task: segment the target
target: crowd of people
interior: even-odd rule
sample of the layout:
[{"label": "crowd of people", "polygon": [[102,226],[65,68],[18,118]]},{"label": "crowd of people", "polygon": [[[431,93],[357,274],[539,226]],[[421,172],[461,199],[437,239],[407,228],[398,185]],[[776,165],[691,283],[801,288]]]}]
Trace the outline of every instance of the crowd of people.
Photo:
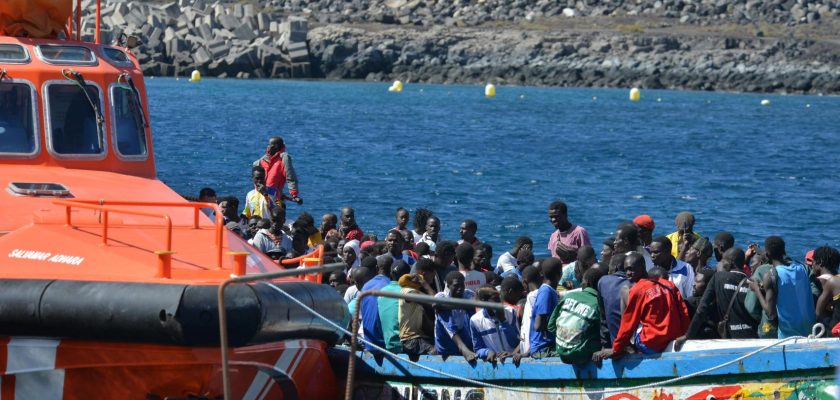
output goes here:
[{"label": "crowd of people", "polygon": [[[824,324],[831,335],[840,336],[840,251],[826,245],[809,251],[802,264],[787,255],[783,238],[769,235],[762,246],[752,243],[740,248],[730,232],[721,232],[710,239],[694,231],[695,217],[687,211],[676,215],[674,230],[666,235],[655,235],[656,223],[649,215],[639,215],[617,226],[614,235],[593,246],[586,228],[570,222],[566,203],[557,200],[548,206],[548,218],[555,230],[547,240],[550,258],[534,258],[534,239],[522,236],[492,264],[494,247],[478,239],[478,222],[466,218],[461,224],[459,241],[444,240],[440,233],[441,221],[430,209],[414,209],[413,227],[408,209],[395,210],[395,225],[382,239],[359,228],[352,206],[341,209],[339,215],[325,213],[318,227],[310,214],[302,212],[295,221],[287,224],[284,200],[300,202],[294,170],[280,138],[271,138],[266,155],[255,163],[252,171],[253,189],[247,195],[241,213],[235,196],[217,199],[227,227],[243,236],[259,250],[276,259],[295,258],[323,245],[324,262],[344,262],[346,269],[331,274],[326,281],[344,297],[352,314],[358,306],[361,317],[360,335],[368,341],[393,352],[420,355],[463,356],[467,361],[557,357],[568,363],[598,362],[630,353],[656,354],[671,346],[678,351],[687,340],[721,338],[744,339],[808,336],[817,322]],[[447,298],[473,299],[503,304],[503,309],[463,309],[367,295],[358,305],[358,294],[372,289]],[[291,196],[280,195],[288,183]],[[214,201],[207,193],[202,201]]]}]

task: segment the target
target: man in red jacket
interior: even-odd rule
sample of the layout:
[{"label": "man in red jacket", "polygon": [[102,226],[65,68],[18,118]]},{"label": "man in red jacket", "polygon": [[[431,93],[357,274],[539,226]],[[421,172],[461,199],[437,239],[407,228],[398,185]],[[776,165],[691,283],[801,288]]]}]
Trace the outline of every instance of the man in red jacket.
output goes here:
[{"label": "man in red jacket", "polygon": [[301,204],[302,200],[299,196],[297,183],[297,179],[290,155],[286,151],[283,139],[280,137],[271,137],[268,144],[265,155],[255,162],[254,165],[262,166],[266,173],[266,186],[276,189],[276,199],[278,203],[282,203],[283,193],[283,186],[287,184],[292,201]]},{"label": "man in red jacket", "polygon": [[612,349],[605,349],[593,354],[593,360],[599,362],[606,358],[618,358],[627,352],[627,348],[632,344],[638,353],[650,354],[662,352],[671,341],[685,334],[690,323],[687,308],[676,286],[666,279],[648,278],[644,257],[636,251],[625,257],[625,270],[629,280],[635,283],[629,292],[628,301]]}]

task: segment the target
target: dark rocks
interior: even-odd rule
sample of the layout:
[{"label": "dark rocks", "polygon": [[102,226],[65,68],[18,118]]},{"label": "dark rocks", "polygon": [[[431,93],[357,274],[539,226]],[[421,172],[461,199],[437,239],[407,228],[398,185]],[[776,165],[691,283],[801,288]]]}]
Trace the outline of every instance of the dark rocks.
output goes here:
[{"label": "dark rocks", "polygon": [[[639,36],[635,34],[540,32],[499,31],[440,27],[424,31],[407,30],[398,28],[370,31],[325,25],[311,30],[309,40],[313,60],[324,77],[331,79],[405,80],[435,83],[483,83],[572,86],[622,87],[637,86],[649,89],[674,89],[751,91],[758,92],[835,93],[840,81],[840,69],[830,67],[840,61],[828,61],[826,54],[809,49],[817,43],[762,39],[723,39],[700,36]],[[382,43],[400,44],[383,50]],[[806,54],[825,59],[802,58]]]},{"label": "dark rocks", "polygon": [[[143,46],[135,51],[145,73],[157,75],[187,74],[195,68],[210,76],[248,78],[303,78],[394,80],[453,83],[457,82],[573,86],[639,86],[643,88],[683,88],[703,90],[781,91],[807,93],[835,93],[840,91],[840,48],[829,41],[805,40],[777,33],[784,25],[823,24],[840,14],[839,2],[794,0],[672,0],[606,1],[584,0],[557,2],[544,0],[264,0],[260,3],[189,0],[159,4],[118,1],[105,4],[103,11],[108,36],[116,37],[121,32],[142,36]],[[614,30],[529,29],[530,25],[552,17],[556,21],[582,21],[593,16],[627,18],[638,16],[654,23],[620,25]],[[756,28],[745,28],[746,34],[727,34],[716,25],[736,26],[749,23]],[[85,24],[83,33],[92,34],[92,24]],[[322,25],[310,30],[309,23]],[[685,27],[692,24],[711,28]]]}]

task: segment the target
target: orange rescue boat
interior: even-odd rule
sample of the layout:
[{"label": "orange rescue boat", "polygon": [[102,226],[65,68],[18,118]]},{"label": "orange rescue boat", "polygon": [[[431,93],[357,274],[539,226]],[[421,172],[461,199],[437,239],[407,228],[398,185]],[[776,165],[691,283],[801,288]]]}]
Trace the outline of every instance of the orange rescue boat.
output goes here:
[{"label": "orange rescue boat", "polygon": [[[224,395],[222,373],[228,366],[221,359],[217,288],[232,276],[276,272],[284,269],[223,227],[223,219],[216,204],[188,202],[156,178],[146,90],[138,61],[124,43],[109,45],[99,43],[99,3],[96,8],[97,30],[93,42],[83,41],[79,31],[81,13],[72,21],[72,0],[4,0],[0,5],[0,243],[0,393],[1,399],[178,398],[219,398]],[[278,290],[264,283],[231,286],[224,297],[231,398],[253,399],[262,398],[336,398],[338,390],[325,350],[340,337],[331,326],[307,313]],[[286,277],[271,283],[336,322],[347,321],[346,305],[332,287]],[[200,209],[210,209],[216,217],[212,222]]]}]

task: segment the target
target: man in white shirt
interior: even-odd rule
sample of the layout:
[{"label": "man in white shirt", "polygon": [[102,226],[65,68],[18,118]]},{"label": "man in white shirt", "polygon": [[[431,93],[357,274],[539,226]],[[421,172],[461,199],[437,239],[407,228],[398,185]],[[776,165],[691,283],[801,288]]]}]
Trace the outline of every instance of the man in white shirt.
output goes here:
[{"label": "man in white shirt", "polygon": [[695,272],[691,265],[672,256],[671,248],[672,244],[669,238],[664,236],[655,237],[650,246],[651,257],[655,265],[664,269],[668,274],[668,278],[679,290],[684,299],[688,299],[693,296],[694,288]]},{"label": "man in white shirt", "polygon": [[474,270],[472,265],[475,249],[470,243],[461,243],[456,249],[456,260],[461,274],[464,275],[466,289],[476,292],[480,286],[486,284],[486,277],[484,273]]},{"label": "man in white shirt", "polygon": [[538,293],[538,289],[542,283],[542,276],[537,267],[529,266],[523,269],[522,276],[523,283],[528,292],[522,313],[522,322],[520,332],[520,354],[529,354],[530,350],[530,339],[531,316],[533,307]]},{"label": "man in white shirt", "polygon": [[523,249],[531,250],[533,247],[533,242],[528,236],[521,236],[516,239],[514,247],[509,251],[502,254],[498,259],[496,268],[494,272],[499,275],[510,270],[517,268],[517,259],[519,252]]},{"label": "man in white shirt", "polygon": [[434,248],[437,244],[441,242],[440,229],[441,226],[439,218],[435,216],[430,216],[427,221],[426,228],[426,232],[421,236],[420,241],[428,244],[430,248]]}]

